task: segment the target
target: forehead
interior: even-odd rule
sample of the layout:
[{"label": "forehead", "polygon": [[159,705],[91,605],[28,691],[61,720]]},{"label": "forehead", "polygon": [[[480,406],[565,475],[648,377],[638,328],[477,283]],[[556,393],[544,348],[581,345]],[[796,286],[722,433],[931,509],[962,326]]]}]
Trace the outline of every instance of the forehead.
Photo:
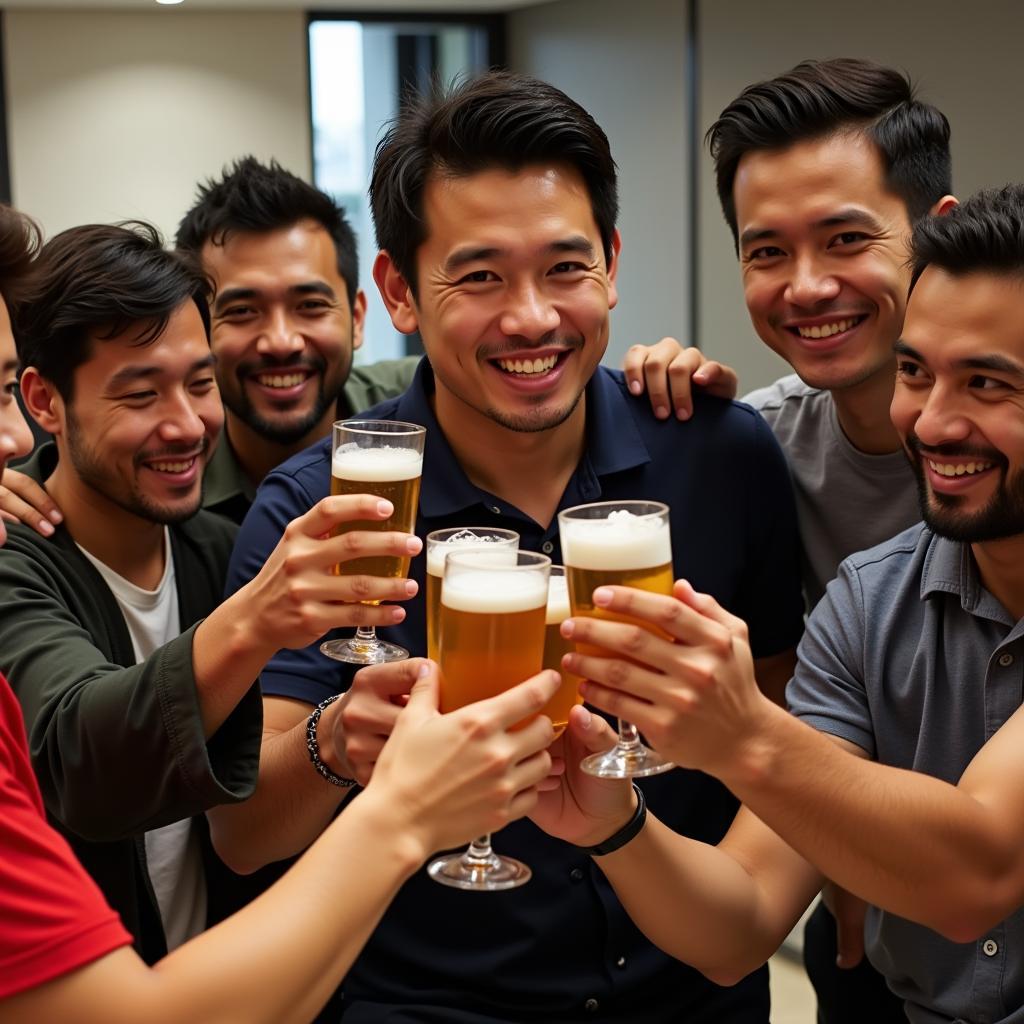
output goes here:
[{"label": "forehead", "polygon": [[454,177],[435,173],[428,180],[424,190],[424,212],[427,230],[426,242],[446,247],[472,242],[492,245],[504,249],[526,244],[532,239],[563,233],[569,228],[596,237],[598,233],[587,188],[579,172],[568,166],[554,165],[529,167],[516,171],[490,167],[471,175]]},{"label": "forehead", "polygon": [[905,203],[886,189],[884,163],[880,151],[862,132],[849,131],[818,139],[799,142],[783,149],[756,150],[744,155],[739,162],[733,188],[738,225],[741,233],[751,227],[797,229],[826,218],[839,209],[858,206],[872,213],[907,220]]},{"label": "forehead", "polygon": [[5,367],[17,364],[17,357],[16,348],[7,307],[5,300],[0,295],[0,367]]},{"label": "forehead", "polygon": [[950,362],[1000,354],[1024,363],[1024,276],[1009,274],[973,273],[955,276],[935,267],[928,267],[922,273],[909,298],[903,333],[904,340],[930,363]]},{"label": "forehead", "polygon": [[314,220],[304,219],[292,225],[266,232],[231,231],[220,245],[207,240],[201,251],[202,266],[213,277],[218,290],[240,280],[259,283],[297,276],[306,279],[310,277],[337,278],[337,255],[333,240],[323,226]]}]

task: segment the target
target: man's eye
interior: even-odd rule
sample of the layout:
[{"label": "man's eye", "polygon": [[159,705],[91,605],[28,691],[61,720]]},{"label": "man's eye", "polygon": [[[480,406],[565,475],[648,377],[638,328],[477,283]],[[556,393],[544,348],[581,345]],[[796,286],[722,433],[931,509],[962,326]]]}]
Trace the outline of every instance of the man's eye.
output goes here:
[{"label": "man's eye", "polygon": [[994,378],[979,374],[975,374],[969,378],[968,386],[974,389],[983,390],[995,390],[1005,388],[1007,385],[1002,381]]},{"label": "man's eye", "polygon": [[863,241],[868,237],[864,232],[849,231],[838,234],[833,240],[833,245],[853,245]]},{"label": "man's eye", "polygon": [[255,311],[254,307],[244,306],[232,306],[222,311],[217,317],[221,319],[236,319],[247,316],[253,315]]},{"label": "man's eye", "polygon": [[783,255],[783,251],[779,248],[775,246],[764,246],[751,250],[747,255],[747,260],[750,261],[764,260],[777,257]]},{"label": "man's eye", "polygon": [[897,361],[897,371],[898,375],[904,378],[913,378],[921,375],[921,368],[915,363],[907,361]]},{"label": "man's eye", "polygon": [[586,269],[584,264],[576,261],[561,261],[552,268],[551,273],[556,274],[566,274]]},{"label": "man's eye", "polygon": [[144,391],[128,393],[121,396],[122,401],[135,402],[141,402],[149,400],[155,397],[155,392],[150,390],[151,391]]},{"label": "man's eye", "polygon": [[325,300],[304,300],[298,307],[301,311],[308,312],[321,312],[330,309],[330,304]]},{"label": "man's eye", "polygon": [[193,390],[204,392],[209,391],[215,384],[215,378],[211,376],[200,378],[192,382],[191,386]]},{"label": "man's eye", "polygon": [[18,390],[18,381],[15,379],[3,385],[3,392],[11,397],[15,396]]},{"label": "man's eye", "polygon": [[497,279],[496,275],[491,271],[487,270],[478,270],[465,275],[458,283],[484,283]]}]

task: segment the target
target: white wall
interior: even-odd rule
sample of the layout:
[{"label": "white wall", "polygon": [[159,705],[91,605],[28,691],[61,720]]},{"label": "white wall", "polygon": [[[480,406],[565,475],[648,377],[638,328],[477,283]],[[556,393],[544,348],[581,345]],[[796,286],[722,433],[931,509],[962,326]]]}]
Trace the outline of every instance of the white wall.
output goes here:
[{"label": "white wall", "polygon": [[[701,132],[747,84],[785,71],[802,59],[846,56],[867,57],[905,70],[918,85],[921,97],[935,104],[951,121],[955,191],[963,197],[982,186],[1024,180],[1024,133],[1020,132],[1022,91],[1019,48],[1024,35],[1024,5],[1017,0],[875,0],[860,0],[855,6],[819,0],[789,0],[769,5],[763,0],[700,0],[701,79]],[[746,316],[732,242],[715,195],[711,162],[705,153],[701,164],[700,279],[700,340],[702,347],[738,367],[744,388],[767,383],[788,368],[757,339]]]},{"label": "white wall", "polygon": [[293,172],[309,178],[310,157],[305,15],[300,11],[281,13],[191,13],[174,7],[138,13],[7,12],[4,19],[9,141],[14,204],[39,219],[48,235],[75,224],[141,218],[155,222],[169,238],[194,197],[196,181],[218,174],[225,163],[245,153],[276,159]]},{"label": "white wall", "polygon": [[684,143],[685,105],[684,85],[685,5],[681,0],[564,0],[509,14],[509,66],[552,82],[588,109],[608,135],[619,170],[623,251],[619,280],[620,304],[612,316],[612,338],[605,362],[618,366],[625,349],[635,342],[652,342],[669,332],[681,336],[686,324],[688,267],[685,230],[687,174]]}]

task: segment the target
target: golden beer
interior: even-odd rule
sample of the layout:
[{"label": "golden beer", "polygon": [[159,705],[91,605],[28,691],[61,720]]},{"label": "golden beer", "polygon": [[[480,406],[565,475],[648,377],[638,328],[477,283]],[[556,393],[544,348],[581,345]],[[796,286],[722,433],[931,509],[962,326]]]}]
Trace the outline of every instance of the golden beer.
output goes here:
[{"label": "golden beer", "polygon": [[516,571],[489,570],[484,566],[471,572],[446,574],[441,597],[441,628],[444,639],[440,660],[442,678],[440,707],[442,712],[448,712],[482,699],[497,695],[537,673],[542,666],[547,595],[546,571],[539,569]]},{"label": "golden beer", "polygon": [[556,670],[562,677],[562,685],[542,712],[551,719],[557,736],[563,732],[567,724],[569,711],[574,705],[582,703],[582,697],[579,692],[580,677],[567,673],[561,666],[562,656],[573,651],[573,643],[560,635],[560,624],[570,617],[570,605],[566,575],[555,572],[562,567],[552,567],[552,573],[550,577],[546,615],[543,668]]},{"label": "golden beer", "polygon": [[483,528],[450,528],[432,532],[426,538],[426,592],[427,656],[436,662],[440,659],[440,604],[445,561],[452,551],[482,551],[493,555],[495,564],[515,565],[520,535],[510,530]]},{"label": "golden beer", "polygon": [[[334,536],[353,531],[397,531],[409,533],[414,532],[422,468],[422,453],[412,448],[382,446],[365,448],[353,443],[337,447],[332,460],[331,495],[371,494],[390,500],[395,512],[386,520],[355,520],[344,523],[332,531]],[[339,564],[335,571],[337,575],[365,575],[383,578],[397,578],[408,576],[410,556],[374,556],[354,559]]]}]

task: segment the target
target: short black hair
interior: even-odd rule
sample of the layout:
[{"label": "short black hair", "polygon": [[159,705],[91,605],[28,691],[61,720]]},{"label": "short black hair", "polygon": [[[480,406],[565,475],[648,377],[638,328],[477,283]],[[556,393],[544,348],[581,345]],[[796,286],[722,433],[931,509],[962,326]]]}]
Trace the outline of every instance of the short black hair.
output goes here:
[{"label": "short black hair", "polygon": [[66,402],[72,400],[74,371],[91,357],[93,339],[108,340],[138,326],[138,345],[150,344],[160,336],[174,312],[187,301],[195,301],[209,337],[208,280],[192,258],[164,249],[159,231],[148,223],[132,221],[117,225],[85,225],[61,232],[44,244],[33,266],[30,293],[15,311],[15,333],[21,365],[35,367],[43,377],[52,382]]},{"label": "short black hair", "polygon": [[7,205],[0,203],[0,294],[10,309],[14,309],[30,287],[32,264],[41,244],[41,232],[33,220]]},{"label": "short black hair", "polygon": [[749,86],[724,110],[704,136],[714,161],[717,191],[724,214],[738,246],[738,233],[733,187],[740,159],[750,151],[783,149],[797,142],[823,138],[846,131],[859,131],[875,145],[883,158],[886,188],[904,202],[912,225],[925,216],[936,202],[953,189],[949,121],[936,107],[918,100],[912,82],[903,72],[863,59],[839,58],[830,60],[802,62],[783,75]]},{"label": "short black hair", "polygon": [[1009,184],[1002,187],[981,190],[959,205],[952,207],[947,213],[922,219],[915,227],[911,240],[912,288],[924,270],[933,265],[954,276],[972,273],[1024,274],[1024,185]]},{"label": "short black hair", "polygon": [[437,84],[429,93],[408,99],[376,148],[370,194],[378,247],[386,251],[415,296],[416,288],[415,255],[427,235],[423,207],[423,191],[431,174],[465,177],[496,166],[514,173],[530,165],[568,164],[578,172],[586,185],[607,261],[611,262],[613,237],[618,213],[616,168],[605,133],[586,110],[556,87],[532,77],[492,70],[443,87]]},{"label": "short black hair", "polygon": [[219,181],[212,179],[198,186],[196,202],[180,222],[176,235],[176,247],[199,257],[206,242],[221,246],[229,234],[236,231],[264,233],[289,227],[308,218],[320,224],[334,242],[338,272],[346,284],[349,303],[353,307],[358,287],[358,254],[355,236],[342,208],[328,195],[284,169],[274,159],[266,166],[249,154],[225,169]]}]

